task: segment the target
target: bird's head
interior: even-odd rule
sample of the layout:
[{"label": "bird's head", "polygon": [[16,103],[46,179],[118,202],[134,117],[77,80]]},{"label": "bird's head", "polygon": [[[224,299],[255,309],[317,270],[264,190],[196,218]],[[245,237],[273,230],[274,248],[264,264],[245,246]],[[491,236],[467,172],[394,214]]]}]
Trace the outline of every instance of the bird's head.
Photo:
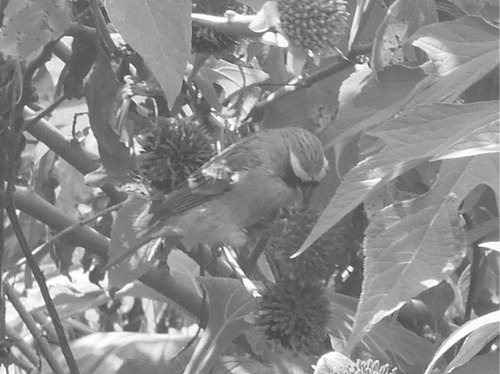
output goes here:
[{"label": "bird's head", "polygon": [[318,138],[313,134],[305,129],[293,127],[282,128],[287,142],[291,168],[295,177],[297,178],[297,187],[301,190],[304,203],[308,203],[314,189],[325,176],[329,168],[329,163],[325,156],[322,144]]}]

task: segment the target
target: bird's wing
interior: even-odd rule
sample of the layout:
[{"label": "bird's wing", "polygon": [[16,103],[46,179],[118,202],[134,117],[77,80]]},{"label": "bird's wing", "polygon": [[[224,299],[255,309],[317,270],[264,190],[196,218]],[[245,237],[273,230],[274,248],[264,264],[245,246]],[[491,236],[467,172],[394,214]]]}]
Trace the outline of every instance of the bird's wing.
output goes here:
[{"label": "bird's wing", "polygon": [[154,204],[149,212],[153,213],[152,222],[166,217],[182,213],[205,202],[210,200],[230,189],[240,178],[242,173],[250,168],[262,166],[263,162],[262,158],[263,152],[259,147],[254,147],[257,143],[250,139],[250,141],[242,141],[231,146],[210,160],[197,171],[192,174],[178,189],[173,192],[160,204]]}]

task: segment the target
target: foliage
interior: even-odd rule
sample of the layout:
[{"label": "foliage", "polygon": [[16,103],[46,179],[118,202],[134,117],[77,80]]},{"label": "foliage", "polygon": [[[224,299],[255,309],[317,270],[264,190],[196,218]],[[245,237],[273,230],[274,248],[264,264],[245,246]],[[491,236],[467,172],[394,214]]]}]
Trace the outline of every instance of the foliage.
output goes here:
[{"label": "foliage", "polygon": [[[0,364],[16,372],[91,373],[167,372],[178,373],[435,373],[498,372],[499,318],[499,83],[498,4],[492,1],[454,0],[282,0],[200,1],[106,0],[9,0],[0,2],[0,267]],[[290,208],[248,229],[249,242],[241,249],[200,247],[189,252],[178,243],[181,231],[152,225],[150,210],[212,155],[253,132],[285,126],[301,126],[320,137],[332,168],[316,191],[309,210]]]}]

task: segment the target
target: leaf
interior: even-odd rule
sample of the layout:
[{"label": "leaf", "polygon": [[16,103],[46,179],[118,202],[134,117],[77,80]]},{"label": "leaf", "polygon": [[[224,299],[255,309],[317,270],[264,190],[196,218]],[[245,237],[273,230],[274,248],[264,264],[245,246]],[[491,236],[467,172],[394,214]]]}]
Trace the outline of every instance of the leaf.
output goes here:
[{"label": "leaf", "polygon": [[377,72],[390,65],[403,64],[408,66],[417,65],[421,60],[415,52],[414,48],[406,44],[407,39],[416,31],[426,24],[434,23],[438,21],[437,11],[435,2],[431,0],[396,0],[390,7],[384,21],[380,24],[375,37],[371,60],[373,70]]},{"label": "leaf", "polygon": [[235,65],[223,60],[218,60],[211,56],[200,69],[198,73],[199,78],[200,78],[209,84],[217,83],[224,91],[224,97],[220,99],[221,103],[226,98],[232,95],[239,90],[249,86],[263,81],[267,79],[268,75],[262,71],[257,69],[251,69]]},{"label": "leaf", "polygon": [[448,372],[469,362],[473,357],[480,353],[481,350],[496,337],[500,334],[500,324],[496,324],[493,326],[484,326],[472,332],[465,340],[456,356],[448,365],[444,372]]},{"label": "leaf", "polygon": [[193,354],[184,374],[192,374],[207,373],[213,367],[215,360],[226,346],[236,337],[252,326],[252,323],[247,322],[246,318],[254,309],[254,300],[246,290],[240,281],[234,279],[199,277],[198,279],[208,294],[209,304],[209,320],[206,328]]},{"label": "leaf", "polygon": [[191,1],[183,0],[106,0],[106,9],[113,23],[126,41],[143,57],[164,90],[169,107],[172,106],[180,90],[189,57],[191,53]]},{"label": "leaf", "polygon": [[156,243],[155,241],[144,244],[138,239],[139,233],[143,231],[147,226],[149,221],[148,215],[150,201],[144,198],[135,195],[131,195],[123,207],[119,210],[113,225],[111,235],[111,240],[109,246],[109,263],[114,265],[109,271],[109,288],[119,288],[143,275],[152,265],[150,259],[152,250]]},{"label": "leaf", "polygon": [[438,331],[438,326],[442,319],[445,313],[449,306],[453,303],[454,299],[454,292],[452,288],[448,282],[443,281],[438,285],[426,290],[419,295],[419,297],[431,313],[433,323],[430,327],[436,332]]},{"label": "leaf", "polygon": [[102,164],[109,177],[118,182],[130,181],[130,173],[134,166],[135,161],[126,146],[120,142],[120,137],[113,130],[116,124],[117,103],[116,100],[120,86],[120,83],[116,80],[115,74],[107,57],[102,52],[97,58],[84,89],[86,99],[88,106],[88,114],[91,127],[97,141]]},{"label": "leaf", "polygon": [[458,329],[453,332],[441,345],[437,350],[432,360],[426,369],[424,374],[430,374],[438,361],[451,347],[470,334],[475,331],[482,328],[492,328],[495,324],[497,327],[500,322],[500,311],[495,311],[483,316],[477,318],[466,323]]},{"label": "leaf", "polygon": [[339,96],[339,114],[336,126],[338,134],[325,148],[334,146],[338,160],[344,149],[354,137],[362,131],[383,122],[395,115],[412,109],[419,105],[441,102],[454,102],[469,87],[478,81],[499,64],[498,30],[477,17],[467,17],[456,21],[437,23],[425,26],[412,35],[410,42],[425,51],[432,61],[432,65],[426,64],[417,69],[410,69],[399,66],[388,67],[374,75],[367,71],[355,73],[342,84]]},{"label": "leaf", "polygon": [[[192,338],[188,336],[173,336],[169,334],[153,334],[122,332],[108,332],[91,334],[72,342],[71,347],[81,373],[111,373],[124,374],[147,373],[182,373],[193,350],[192,346],[182,351]],[[42,374],[53,373],[48,365],[44,365]],[[63,357],[60,353],[58,359],[62,365],[66,366]]]},{"label": "leaf", "polygon": [[[493,119],[498,116],[497,101],[463,105],[437,104],[420,107],[383,124],[367,133],[383,141],[384,147],[378,152],[362,161],[346,174],[336,193],[323,212],[311,233],[299,250],[296,255],[300,254],[331,227],[357,206],[363,202],[366,197],[398,176],[437,155],[453,154],[456,145],[460,144],[479,128],[489,125]],[[484,148],[478,147],[478,154],[484,152]]]},{"label": "leaf", "polygon": [[367,69],[355,72],[349,78],[345,80],[340,88],[338,100],[339,104],[338,119],[332,132],[333,139],[324,147],[328,148],[334,146],[337,158],[339,158],[347,145],[361,132],[390,118],[396,113],[402,109],[406,102],[406,98],[414,88],[426,75],[422,69],[411,69],[397,65],[388,67],[376,74]]},{"label": "leaf", "polygon": [[473,358],[467,363],[460,367],[446,374],[468,374],[472,373],[491,374],[497,374],[500,369],[499,367],[498,352],[492,352],[477,356]]},{"label": "leaf", "polygon": [[498,158],[490,155],[482,155],[473,157],[446,161],[441,165],[438,177],[431,191],[420,198],[383,209],[380,214],[373,217],[366,231],[365,244],[365,269],[362,293],[353,332],[347,345],[347,350],[352,349],[359,339],[379,320],[397,309],[424,290],[437,284],[451,274],[461,261],[465,253],[465,238],[458,220],[458,209],[461,202],[478,184],[486,184],[497,190],[496,183],[498,176]]},{"label": "leaf", "polygon": [[0,49],[3,54],[18,59],[26,59],[31,58],[34,52],[50,41],[58,38],[65,33],[71,22],[72,18],[71,8],[68,2],[64,0],[40,0],[34,1],[30,0],[18,1],[9,1],[4,11],[4,20],[0,35]]},{"label": "leaf", "polygon": [[425,26],[412,35],[410,42],[415,46],[420,48],[427,53],[436,71],[421,82],[415,90],[406,105],[411,108],[417,105],[428,104],[436,102],[451,102],[455,100],[468,88],[485,76],[499,64],[498,30],[479,17],[469,16],[454,21],[437,23]]},{"label": "leaf", "polygon": [[346,351],[350,352],[362,336],[384,317],[390,314],[424,290],[436,285],[453,271],[465,254],[462,238],[457,237],[456,233],[460,229],[455,208],[459,206],[455,199],[451,197],[435,205],[431,205],[410,215],[401,217],[397,208],[389,207],[381,211],[379,216],[374,216],[366,231],[365,244],[364,278],[362,292],[352,333],[346,345]]},{"label": "leaf", "polygon": [[[371,356],[381,361],[390,363],[394,366],[400,367],[405,374],[421,374],[425,367],[433,356],[435,350],[434,346],[423,338],[408,330],[395,320],[388,317],[379,322],[360,342],[361,349],[369,352]],[[329,296],[332,313],[332,318],[328,330],[332,341],[333,347],[337,351],[343,351],[346,341],[352,330],[355,315],[358,302],[355,298],[331,292],[327,295]]]},{"label": "leaf", "polygon": [[477,128],[471,131],[461,138],[457,140],[445,150],[434,156],[432,160],[446,159],[464,157],[486,153],[496,153],[500,152],[500,136],[498,129],[500,121],[492,115],[485,118],[477,118]]},{"label": "leaf", "polygon": [[497,242],[487,242],[479,244],[480,247],[486,248],[500,253],[500,242],[496,241]]}]

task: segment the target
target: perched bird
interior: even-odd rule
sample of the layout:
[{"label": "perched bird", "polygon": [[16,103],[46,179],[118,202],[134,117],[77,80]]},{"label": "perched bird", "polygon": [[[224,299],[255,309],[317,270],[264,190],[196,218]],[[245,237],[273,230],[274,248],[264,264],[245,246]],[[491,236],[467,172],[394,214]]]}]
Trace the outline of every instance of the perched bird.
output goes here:
[{"label": "perched bird", "polygon": [[238,248],[244,245],[247,239],[245,229],[265,218],[269,218],[281,208],[293,204],[300,195],[307,204],[314,188],[325,175],[328,168],[328,162],[325,157],[321,142],[315,135],[301,128],[289,127],[258,132],[247,137],[227,148],[207,162],[161,202],[153,202],[149,211],[153,216],[145,234],[150,239],[162,236],[176,236],[188,251],[198,244],[218,245],[223,244]]}]

